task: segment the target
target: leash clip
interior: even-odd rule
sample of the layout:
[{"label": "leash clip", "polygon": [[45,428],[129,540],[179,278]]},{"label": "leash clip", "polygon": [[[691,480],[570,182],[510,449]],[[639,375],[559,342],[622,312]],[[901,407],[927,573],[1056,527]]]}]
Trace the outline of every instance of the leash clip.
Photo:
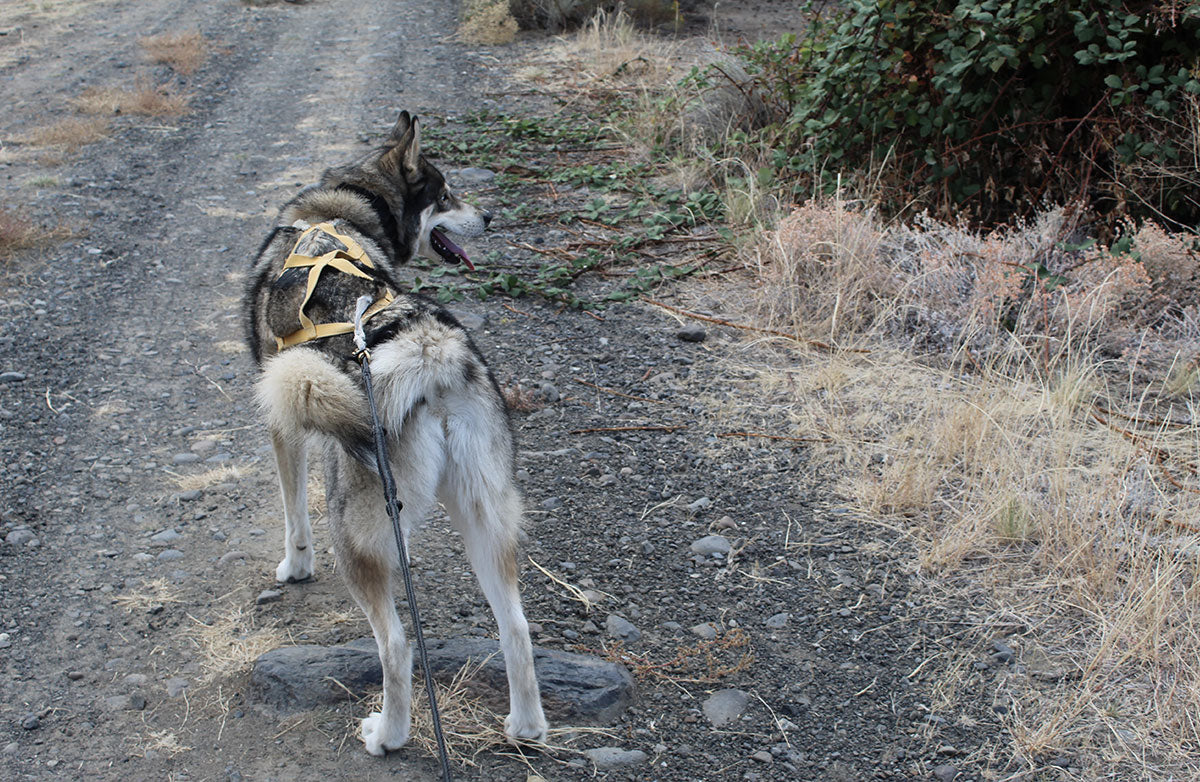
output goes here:
[{"label": "leash clip", "polygon": [[354,357],[359,364],[370,361],[370,352],[367,347],[363,322],[363,318],[367,310],[373,303],[373,298],[368,295],[362,295],[356,301],[355,312],[353,322],[353,338],[356,349]]}]

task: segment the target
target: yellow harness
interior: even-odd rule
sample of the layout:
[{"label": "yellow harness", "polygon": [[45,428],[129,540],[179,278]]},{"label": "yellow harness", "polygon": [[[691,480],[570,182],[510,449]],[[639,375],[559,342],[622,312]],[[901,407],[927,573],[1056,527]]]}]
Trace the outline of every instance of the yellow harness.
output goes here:
[{"label": "yellow harness", "polygon": [[[307,228],[298,239],[279,276],[289,269],[310,267],[305,295],[299,307],[298,317],[302,328],[282,338],[276,337],[277,349],[281,351],[286,348],[309,341],[354,332],[353,322],[341,322],[316,324],[305,314],[305,309],[323,271],[330,267],[343,273],[374,281],[372,277],[355,266],[352,261],[357,261],[370,268],[376,268],[362,247],[351,238],[337,232],[330,223],[324,222]],[[309,234],[320,231],[340,241],[348,249],[331,251],[319,257],[307,256],[294,251]],[[385,288],[383,295],[366,310],[362,318],[364,322],[391,304],[395,297],[392,291]]]}]

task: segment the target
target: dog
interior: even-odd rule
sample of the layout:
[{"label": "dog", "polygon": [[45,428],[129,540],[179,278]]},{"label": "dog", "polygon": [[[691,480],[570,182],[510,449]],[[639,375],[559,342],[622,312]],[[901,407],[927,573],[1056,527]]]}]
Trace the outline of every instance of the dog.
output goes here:
[{"label": "dog", "polygon": [[285,553],[274,574],[279,583],[305,581],[313,576],[313,538],[306,501],[306,446],[323,444],[328,515],[337,563],[351,594],[369,619],[383,667],[383,709],[361,720],[361,736],[370,755],[381,755],[405,745],[410,731],[411,651],[393,600],[393,576],[398,554],[376,467],[373,430],[351,333],[357,298],[369,295],[374,301],[363,320],[376,400],[397,485],[405,541],[438,499],[445,507],[497,622],[511,692],[505,731],[511,741],[544,741],[547,728],[534,668],[528,625],[520,603],[516,552],[522,529],[522,503],[514,481],[513,443],[505,400],[494,377],[468,333],[448,311],[424,296],[404,293],[395,271],[418,256],[471,265],[465,253],[445,234],[478,237],[492,217],[455,198],[440,171],[422,155],[420,121],[403,111],[384,144],[346,166],[331,168],[282,208],[279,220],[256,254],[245,295],[248,343],[260,373],[256,390],[274,451],[284,507]]}]

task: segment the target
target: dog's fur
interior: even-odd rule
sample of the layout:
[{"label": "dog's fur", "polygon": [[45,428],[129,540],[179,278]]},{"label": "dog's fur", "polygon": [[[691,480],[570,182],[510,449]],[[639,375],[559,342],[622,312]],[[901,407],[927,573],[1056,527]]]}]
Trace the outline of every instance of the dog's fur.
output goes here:
[{"label": "dog's fur", "polygon": [[[370,754],[380,755],[407,742],[410,726],[411,652],[394,606],[392,577],[398,556],[377,473],[367,403],[349,334],[312,341],[277,352],[275,339],[299,330],[298,310],[307,282],[308,268],[281,270],[305,223],[327,222],[363,246],[374,265],[370,280],[326,270],[305,310],[316,323],[352,321],[356,298],[390,289],[397,299],[365,324],[377,405],[386,431],[406,539],[439,498],[464,541],[466,552],[495,616],[508,674],[511,707],[504,728],[512,740],[544,740],[547,728],[534,671],[528,625],[519,600],[516,552],[522,521],[521,501],[513,480],[513,447],[505,402],[494,379],[467,332],[447,311],[424,297],[402,293],[394,270],[417,255],[454,257],[435,228],[472,236],[482,233],[491,216],[457,200],[446,187],[443,175],[421,155],[419,122],[403,112],[385,144],[350,165],[330,169],[283,208],[278,225],[259,249],[246,294],[248,342],[262,373],[256,389],[274,447],[284,505],[286,553],[275,574],[279,582],[303,581],[313,575],[313,541],[306,500],[306,444],[324,441],[328,513],[338,567],[373,629],[384,671],[383,710],[362,720],[362,737]],[[307,235],[294,251],[318,257],[341,243],[326,233]]]}]

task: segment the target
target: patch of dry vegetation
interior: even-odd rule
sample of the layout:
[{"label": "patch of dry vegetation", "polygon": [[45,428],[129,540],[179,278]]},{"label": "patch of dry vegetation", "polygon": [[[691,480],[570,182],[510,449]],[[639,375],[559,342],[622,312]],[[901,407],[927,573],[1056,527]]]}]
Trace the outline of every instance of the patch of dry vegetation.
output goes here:
[{"label": "patch of dry vegetation", "polygon": [[514,39],[518,29],[517,23],[510,10],[508,0],[469,0],[464,6],[463,17],[458,30],[459,38],[468,43],[490,45],[499,45],[511,43]]},{"label": "patch of dry vegetation", "polygon": [[232,594],[213,616],[204,621],[191,617],[193,624],[184,630],[184,636],[196,649],[201,670],[199,681],[206,684],[248,671],[255,660],[263,654],[285,644],[289,637],[276,621],[247,608]]},{"label": "patch of dry vegetation", "polygon": [[783,339],[758,344],[768,363],[740,382],[758,411],[767,398],[790,419],[787,434],[820,439],[813,456],[838,468],[842,491],[865,514],[904,531],[918,545],[917,569],[949,605],[982,607],[962,638],[961,653],[934,676],[944,708],[954,710],[975,655],[999,638],[1017,649],[1030,674],[997,679],[995,701],[1006,707],[1010,746],[995,748],[1031,769],[1066,751],[1089,773],[1116,770],[1146,778],[1195,775],[1200,765],[1191,749],[1200,737],[1200,523],[1200,422],[1193,415],[1199,316],[1192,240],[1147,224],[1119,249],[1065,241],[1075,233],[1067,211],[1050,211],[1033,224],[982,233],[925,220],[911,226],[887,225],[861,203],[829,202],[796,206],[752,252],[750,288],[708,290],[755,314],[751,324],[829,343],[832,353]]},{"label": "patch of dry vegetation", "polygon": [[70,117],[46,126],[37,127],[24,134],[20,139],[24,143],[37,147],[59,148],[68,151],[99,141],[107,137],[109,132],[109,123],[107,119],[99,117],[90,117],[84,118]]},{"label": "patch of dry vegetation", "polygon": [[199,31],[181,33],[167,33],[141,38],[139,42],[149,59],[153,62],[167,65],[177,73],[183,76],[190,76],[206,62],[209,54],[209,43]]},{"label": "patch of dry vegetation", "polygon": [[92,115],[136,115],[156,117],[179,116],[185,113],[189,107],[190,97],[176,92],[167,85],[154,86],[142,80],[131,87],[120,87],[114,86],[89,88],[71,102],[81,112]]},{"label": "patch of dry vegetation", "polygon": [[6,261],[22,251],[42,246],[54,241],[61,240],[70,237],[70,231],[59,225],[41,225],[19,213],[6,209],[0,209],[0,261]]}]

